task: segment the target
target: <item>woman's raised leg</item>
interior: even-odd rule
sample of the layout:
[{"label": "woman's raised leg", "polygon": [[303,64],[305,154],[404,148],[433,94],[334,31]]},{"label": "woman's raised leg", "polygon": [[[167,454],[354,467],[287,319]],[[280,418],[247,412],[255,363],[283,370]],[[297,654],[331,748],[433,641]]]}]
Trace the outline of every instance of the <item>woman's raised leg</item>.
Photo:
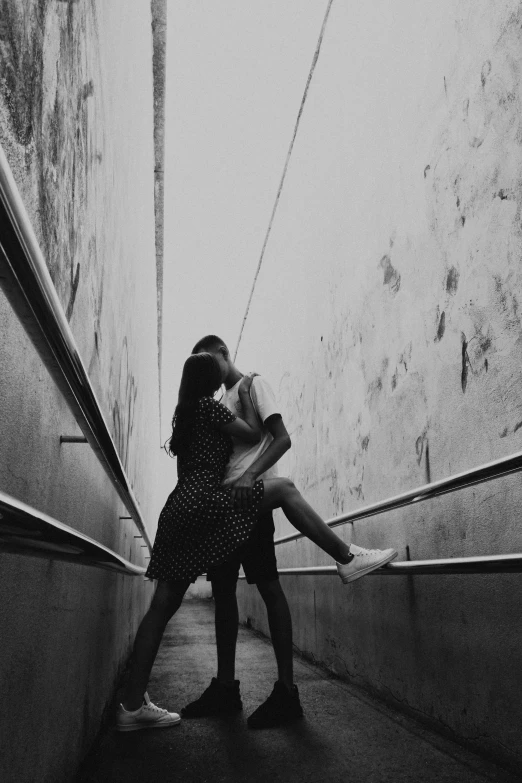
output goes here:
[{"label": "woman's raised leg", "polygon": [[291,480],[287,478],[264,479],[264,495],[261,511],[280,507],[289,521],[304,535],[337,561],[339,575],[344,583],[351,582],[384,565],[395,558],[398,553],[393,549],[365,549],[352,544],[348,545],[340,538],[331,529],[304,499]]},{"label": "woman's raised leg", "polygon": [[338,536],[333,531],[306,501],[290,479],[285,478],[264,479],[264,496],[261,508],[266,510],[280,507],[289,521],[302,533],[333,558],[340,563],[349,563],[354,556],[350,553],[350,545],[346,543]]}]

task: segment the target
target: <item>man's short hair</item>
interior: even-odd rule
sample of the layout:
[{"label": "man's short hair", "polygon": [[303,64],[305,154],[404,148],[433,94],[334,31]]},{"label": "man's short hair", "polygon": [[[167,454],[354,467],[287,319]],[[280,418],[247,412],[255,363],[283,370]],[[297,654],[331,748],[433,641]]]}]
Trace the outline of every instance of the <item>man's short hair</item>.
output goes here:
[{"label": "man's short hair", "polygon": [[192,350],[192,354],[196,354],[200,351],[204,351],[215,350],[223,346],[228,350],[226,345],[223,340],[216,335],[207,335],[198,341],[195,345]]}]

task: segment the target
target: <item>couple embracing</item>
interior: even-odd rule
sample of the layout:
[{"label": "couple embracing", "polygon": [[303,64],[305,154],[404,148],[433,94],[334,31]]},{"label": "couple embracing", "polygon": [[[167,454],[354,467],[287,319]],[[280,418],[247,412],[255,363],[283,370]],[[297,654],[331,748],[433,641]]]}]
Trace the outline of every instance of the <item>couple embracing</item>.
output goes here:
[{"label": "couple embracing", "polygon": [[[122,732],[178,724],[181,716],[153,705],[145,689],[166,626],[180,605],[188,586],[204,572],[211,581],[215,605],[215,623],[218,667],[216,675],[201,696],[181,710],[183,718],[198,718],[235,712],[242,709],[239,681],[235,679],[235,660],[238,620],[236,585],[241,565],[249,584],[255,584],[265,603],[279,676],[269,697],[246,720],[251,729],[268,728],[300,718],[303,714],[297,687],[293,682],[291,614],[279,580],[275,555],[272,509],[281,508],[289,522],[336,561],[338,573],[344,583],[352,582],[397,557],[395,549],[371,550],[349,545],[339,538],[306,501],[288,478],[277,478],[276,462],[292,445],[270,385],[259,375],[243,375],[235,366],[225,343],[213,334],[200,339],[184,366],[168,449],[177,456],[178,480],[161,513],[147,576],[158,581],[154,597],[136,635],[124,697],[118,710],[116,728]],[[220,402],[213,397],[223,383],[226,390]]]}]

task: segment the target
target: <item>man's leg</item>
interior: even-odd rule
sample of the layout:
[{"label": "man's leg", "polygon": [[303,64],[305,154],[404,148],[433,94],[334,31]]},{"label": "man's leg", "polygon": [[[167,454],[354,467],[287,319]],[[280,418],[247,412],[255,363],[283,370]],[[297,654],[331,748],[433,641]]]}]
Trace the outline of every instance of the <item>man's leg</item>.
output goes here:
[{"label": "man's leg", "polygon": [[279,581],[275,552],[274,537],[275,531],[271,512],[261,517],[254,534],[242,556],[243,566],[248,583],[255,583],[265,603],[273,646],[278,668],[278,678],[270,695],[247,719],[248,727],[256,729],[272,727],[287,723],[301,717],[303,713],[297,688],[293,683],[293,666],[292,621],[287,601]]},{"label": "man's leg", "polygon": [[249,584],[255,583],[266,607],[268,622],[278,670],[278,680],[290,690],[293,685],[293,664],[292,623],[288,603],[279,581],[274,541],[275,530],[272,513],[265,512],[260,519],[242,554],[242,561],[246,577]]},{"label": "man's leg", "polygon": [[239,619],[236,592],[237,576],[236,580],[213,578],[212,583],[212,588],[215,605],[215,628],[217,655],[217,678],[219,682],[226,685],[235,682],[235,661]]},{"label": "man's leg", "polygon": [[210,685],[199,698],[182,709],[182,715],[187,718],[195,718],[236,712],[242,709],[239,687],[239,681],[235,679],[235,660],[238,631],[238,611],[236,595],[236,587],[240,564],[239,553],[235,553],[228,561],[210,569],[207,578],[211,580],[215,607],[215,624],[217,659],[217,676],[213,678]]},{"label": "man's leg", "polygon": [[292,622],[288,602],[278,579],[258,583],[257,587],[265,603],[272,642],[277,663],[278,673],[278,679],[290,691],[293,685],[293,655],[292,632]]}]

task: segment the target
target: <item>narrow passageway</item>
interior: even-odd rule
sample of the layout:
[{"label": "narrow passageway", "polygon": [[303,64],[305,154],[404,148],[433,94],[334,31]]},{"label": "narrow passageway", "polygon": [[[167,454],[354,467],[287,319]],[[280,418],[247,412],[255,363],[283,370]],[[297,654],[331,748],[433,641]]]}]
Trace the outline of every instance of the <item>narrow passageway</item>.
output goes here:
[{"label": "narrow passageway", "polygon": [[[282,728],[258,731],[247,729],[246,718],[266,697],[272,688],[275,669],[272,649],[268,641],[242,627],[239,634],[237,675],[241,681],[244,712],[232,718],[185,720],[175,727],[120,734],[109,728],[81,771],[77,783],[134,783],[165,783],[170,780],[191,783],[278,783],[334,781],[338,783],[409,781],[476,783],[487,781],[514,781],[518,779],[450,742],[425,730],[413,721],[388,709],[300,658],[296,658],[296,678],[305,712],[305,719]],[[188,598],[168,626],[152,675],[149,690],[152,701],[175,712],[200,694],[215,673],[215,655],[212,601]]]}]

